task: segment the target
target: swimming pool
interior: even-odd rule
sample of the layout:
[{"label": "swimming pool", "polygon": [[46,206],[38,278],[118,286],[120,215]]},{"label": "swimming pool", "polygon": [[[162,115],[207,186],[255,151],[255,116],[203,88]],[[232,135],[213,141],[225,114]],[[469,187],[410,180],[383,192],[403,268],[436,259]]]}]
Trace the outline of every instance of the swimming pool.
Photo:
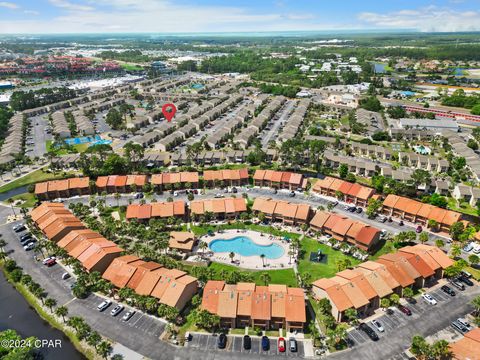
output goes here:
[{"label": "swimming pool", "polygon": [[281,257],[284,253],[284,249],[279,245],[274,243],[267,245],[260,245],[251,240],[249,237],[243,236],[238,236],[231,239],[217,239],[210,242],[209,247],[213,252],[233,252],[242,256],[259,256],[263,253],[267,259],[276,259]]},{"label": "swimming pool", "polygon": [[102,138],[98,135],[94,135],[96,136],[91,136],[79,137],[66,139],[63,141],[69,145],[76,145],[88,143],[90,142],[102,140]]}]

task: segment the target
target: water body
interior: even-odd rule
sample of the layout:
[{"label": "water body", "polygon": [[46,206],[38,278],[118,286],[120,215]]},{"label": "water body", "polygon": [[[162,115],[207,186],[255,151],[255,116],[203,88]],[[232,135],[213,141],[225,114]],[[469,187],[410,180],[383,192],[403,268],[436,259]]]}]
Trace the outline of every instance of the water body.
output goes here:
[{"label": "water body", "polygon": [[11,284],[7,282],[2,272],[0,270],[0,331],[8,329],[14,329],[22,338],[34,336],[41,340],[61,340],[61,348],[43,348],[40,352],[45,360],[84,360],[85,358],[82,354],[78,352],[68,338],[60,331],[50,326],[47,322],[42,319],[23,297]]},{"label": "water body", "polygon": [[3,193],[0,193],[0,201],[4,201],[12,197],[13,196],[28,192],[28,186],[23,186],[19,187]]},{"label": "water body", "polygon": [[374,69],[375,73],[381,74],[386,72],[385,68],[386,66],[385,64],[379,63],[374,63]]},{"label": "water body", "polygon": [[274,243],[267,245],[260,245],[251,240],[249,237],[243,236],[238,236],[231,239],[219,239],[212,241],[209,245],[210,249],[215,252],[233,252],[242,256],[259,256],[263,253],[267,259],[276,259],[281,257],[284,253],[283,248],[279,245]]}]

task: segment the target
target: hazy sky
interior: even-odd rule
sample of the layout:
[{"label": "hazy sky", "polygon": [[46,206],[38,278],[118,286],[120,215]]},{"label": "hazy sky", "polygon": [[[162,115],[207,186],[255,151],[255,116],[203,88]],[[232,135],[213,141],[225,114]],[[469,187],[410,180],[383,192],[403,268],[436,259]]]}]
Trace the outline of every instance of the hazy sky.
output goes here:
[{"label": "hazy sky", "polygon": [[11,33],[64,33],[97,32],[192,32],[265,31],[363,29],[412,29],[422,31],[480,31],[480,0],[399,0],[251,0],[54,0],[16,0],[0,1],[0,34]]}]

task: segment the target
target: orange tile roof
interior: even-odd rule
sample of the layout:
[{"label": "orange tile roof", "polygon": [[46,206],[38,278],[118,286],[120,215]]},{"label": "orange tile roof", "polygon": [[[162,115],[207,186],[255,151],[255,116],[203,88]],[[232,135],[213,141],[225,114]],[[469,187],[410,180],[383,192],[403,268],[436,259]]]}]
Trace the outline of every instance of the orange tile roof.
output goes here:
[{"label": "orange tile roof", "polygon": [[453,355],[452,358],[456,360],[480,360],[480,328],[475,328],[464,335],[464,337],[448,345]]},{"label": "orange tile roof", "polygon": [[306,204],[298,204],[297,206],[297,210],[295,216],[296,219],[301,219],[299,220],[307,221],[310,213],[310,206]]},{"label": "orange tile roof", "polygon": [[89,188],[90,184],[90,180],[89,177],[78,177],[80,178],[75,177],[69,179],[69,189],[80,189]]},{"label": "orange tile roof", "polygon": [[343,181],[341,185],[339,186],[338,191],[339,191],[344,194],[348,194],[348,193],[351,188],[353,184],[349,182]]},{"label": "orange tile roof", "polygon": [[402,253],[400,252],[407,260],[420,274],[423,278],[427,278],[434,275],[435,273],[433,269],[420,257],[418,255],[408,254]]},{"label": "orange tile roof", "polygon": [[364,226],[358,233],[356,237],[356,241],[367,246],[368,247],[370,247],[375,238],[379,236],[380,230],[374,227],[368,226]]},{"label": "orange tile roof", "polygon": [[280,183],[281,181],[281,177],[282,179],[283,172],[278,171],[274,171],[271,176],[271,181],[274,182],[278,182]]},{"label": "orange tile roof", "polygon": [[350,308],[353,308],[354,306],[340,285],[334,281],[330,279],[323,278],[313,282],[312,285],[317,287],[325,291],[327,295],[330,300],[340,312]]},{"label": "orange tile roof", "polygon": [[290,184],[296,185],[299,186],[302,184],[303,175],[302,174],[292,173],[289,180]]},{"label": "orange tile roof", "polygon": [[126,285],[128,287],[134,290],[135,290],[143,279],[146,274],[162,268],[162,265],[152,261],[149,261],[137,266],[137,269]]},{"label": "orange tile roof", "polygon": [[407,273],[410,278],[416,279],[420,277],[421,275],[407,260],[403,255],[403,254],[396,252],[398,253],[393,253],[382,255],[379,259],[390,261],[398,265]]},{"label": "orange tile roof", "polygon": [[345,235],[353,224],[354,223],[351,219],[339,217],[332,228],[331,229],[332,232],[339,234],[343,236]]},{"label": "orange tile roof", "polygon": [[138,218],[141,219],[147,219],[151,218],[151,205],[149,204],[142,204],[144,205],[140,205],[138,212]]},{"label": "orange tile roof", "polygon": [[437,247],[435,246],[431,246],[423,244],[418,244],[412,247],[415,249],[417,249],[426,251],[442,268],[443,269],[445,269],[450,266],[454,264],[453,260],[448,257],[444,252]]},{"label": "orange tile roof", "polygon": [[362,186],[356,196],[358,198],[363,200],[367,200],[371,197],[372,197],[375,191],[375,190],[368,187]]},{"label": "orange tile roof", "polygon": [[282,173],[281,182],[289,183],[290,181],[290,180],[292,173],[288,172],[284,172]]},{"label": "orange tile roof", "polygon": [[306,323],[306,305],[304,295],[302,291],[301,296],[290,288],[286,296],[285,303],[285,317],[287,321],[292,322],[297,322]]},{"label": "orange tile roof", "polygon": [[226,285],[223,290],[219,292],[218,297],[218,307],[217,314],[222,318],[236,318],[237,314],[237,308],[238,300],[237,293],[235,290],[234,286]]},{"label": "orange tile roof", "polygon": [[429,204],[422,204],[421,208],[420,209],[417,213],[417,216],[423,217],[424,218],[429,219],[429,215],[430,213],[435,207]]},{"label": "orange tile roof", "polygon": [[368,299],[359,287],[355,284],[351,282],[348,282],[342,285],[341,284],[341,288],[355,308],[358,309],[364,306],[369,304],[369,300]]},{"label": "orange tile roof", "polygon": [[256,170],[253,177],[254,180],[263,180],[265,175],[265,170]]},{"label": "orange tile roof", "polygon": [[446,210],[438,207],[434,207],[430,212],[428,218],[436,221],[441,224],[446,214]]},{"label": "orange tile roof", "polygon": [[404,269],[397,264],[383,259],[378,259],[377,262],[381,264],[385,265],[386,269],[390,274],[401,286],[403,288],[410,286],[414,284],[414,278],[410,277],[405,271]]},{"label": "orange tile roof", "polygon": [[170,234],[169,247],[171,248],[191,251],[193,248],[195,240],[195,235],[191,232],[181,232],[171,231]]},{"label": "orange tile roof", "polygon": [[98,188],[102,188],[107,186],[108,180],[108,176],[101,176],[97,178],[96,183],[96,187]]},{"label": "orange tile roof", "polygon": [[204,203],[203,201],[195,200],[197,201],[192,201],[190,204],[190,209],[192,214],[196,214],[199,215],[204,214]]},{"label": "orange tile roof", "polygon": [[443,224],[451,226],[452,225],[456,222],[460,221],[462,216],[460,213],[452,211],[447,210],[446,213],[445,217],[444,217],[442,222]]},{"label": "orange tile roof", "polygon": [[126,185],[127,177],[128,176],[122,176],[118,175],[115,181],[115,187],[122,187]]},{"label": "orange tile roof", "polygon": [[199,177],[198,172],[182,172],[181,175],[181,181],[182,183],[186,183],[188,182],[193,184],[194,183],[198,183],[199,181]]},{"label": "orange tile roof", "polygon": [[390,194],[389,193],[383,202],[383,207],[385,207],[394,208],[396,203],[399,199],[400,197],[396,195]]},{"label": "orange tile roof", "polygon": [[357,270],[367,273],[374,272],[382,277],[382,278],[391,289],[395,289],[401,285],[391,274],[387,269],[385,265],[380,263],[371,261],[367,261],[358,265]]},{"label": "orange tile roof", "polygon": [[151,177],[151,184],[156,185],[162,185],[163,183],[163,174],[153,174]]},{"label": "orange tile roof", "polygon": [[208,311],[213,314],[217,314],[218,304],[218,293],[222,290],[225,285],[224,281],[209,280],[206,284],[204,288],[202,300],[201,308]]},{"label": "orange tile roof", "polygon": [[339,191],[340,189],[340,188],[344,182],[345,181],[335,178],[334,179],[330,186],[329,190],[335,191]]},{"label": "orange tile roof", "polygon": [[[367,280],[380,298],[383,298],[392,294],[393,293],[392,289],[383,278],[381,275],[374,271],[364,275]],[[362,273],[362,271],[356,270],[355,271]]]},{"label": "orange tile roof", "polygon": [[125,287],[132,277],[137,269],[138,266],[144,264],[145,262],[141,260],[136,256],[129,255],[124,255],[126,256],[119,257],[114,260],[106,270],[102,276],[105,279],[109,281],[118,288],[122,288]]},{"label": "orange tile roof", "polygon": [[126,219],[138,218],[138,216],[141,204],[131,204],[127,206],[126,215]]},{"label": "orange tile roof", "polygon": [[44,194],[48,192],[48,182],[43,182],[35,184],[35,193],[36,195],[40,194]]},{"label": "orange tile roof", "polygon": [[145,295],[149,296],[163,275],[167,273],[169,269],[162,267],[157,269],[146,273],[140,281],[136,288],[135,287],[135,292],[140,295]]},{"label": "orange tile roof", "polygon": [[322,211],[317,211],[312,219],[311,218],[310,224],[318,228],[322,228],[327,221],[330,216],[330,214],[326,212]]},{"label": "orange tile roof", "polygon": [[271,295],[268,291],[268,288],[264,286],[257,286],[255,291],[253,292],[252,303],[252,311],[251,318],[261,320],[271,320]]},{"label": "orange tile roof", "polygon": [[88,256],[82,263],[83,267],[88,271],[91,271],[97,264],[103,260],[103,258],[112,254],[116,254],[118,257],[123,251],[124,250],[120,248],[117,246],[111,246],[113,247],[102,248],[96,249],[96,251]]},{"label": "orange tile roof", "polygon": [[118,175],[111,175],[108,177],[107,186],[108,187],[115,186],[116,178],[117,180]]}]

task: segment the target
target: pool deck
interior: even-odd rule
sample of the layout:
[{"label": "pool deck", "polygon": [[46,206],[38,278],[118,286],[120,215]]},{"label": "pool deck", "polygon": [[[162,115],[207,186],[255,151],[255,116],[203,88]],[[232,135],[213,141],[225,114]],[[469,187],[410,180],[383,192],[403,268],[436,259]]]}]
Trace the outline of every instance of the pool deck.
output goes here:
[{"label": "pool deck", "polygon": [[272,259],[264,258],[265,267],[263,267],[261,257],[257,255],[251,256],[242,256],[237,253],[234,259],[234,263],[232,263],[228,252],[219,252],[215,253],[210,250],[210,255],[207,257],[212,261],[228,265],[237,266],[240,268],[256,270],[274,270],[292,268],[294,264],[292,255],[292,262],[290,263],[290,258],[288,254],[289,250],[289,243],[279,237],[273,236],[250,230],[224,230],[221,233],[217,232],[212,236],[206,235],[200,238],[200,240],[206,242],[208,244],[215,240],[221,239],[226,240],[241,236],[249,237],[252,241],[260,245],[269,245],[273,243],[277,244],[283,248],[284,252],[282,256],[276,259]]}]

